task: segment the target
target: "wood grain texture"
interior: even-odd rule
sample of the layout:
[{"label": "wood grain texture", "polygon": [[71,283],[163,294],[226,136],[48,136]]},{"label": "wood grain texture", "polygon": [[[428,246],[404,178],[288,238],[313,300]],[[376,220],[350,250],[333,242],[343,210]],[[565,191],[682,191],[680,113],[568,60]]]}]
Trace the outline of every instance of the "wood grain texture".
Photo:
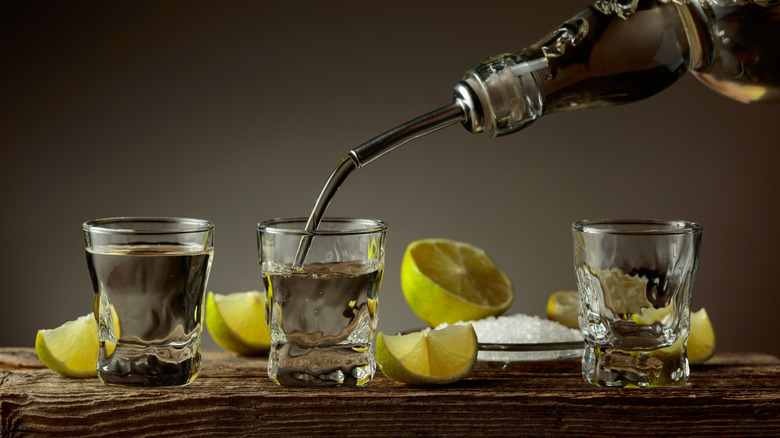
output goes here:
[{"label": "wood grain texture", "polygon": [[582,379],[578,361],[514,363],[504,368],[480,362],[468,379],[443,387],[411,387],[386,379],[381,373],[365,388],[292,388],[275,386],[265,375],[266,357],[238,357],[223,351],[205,351],[203,373],[188,387],[131,389],[101,385],[97,379],[78,379],[62,377],[41,366],[32,348],[0,348],[0,416],[2,437],[54,435],[61,436],[210,436],[489,436],[556,436],[571,435],[692,436],[755,435],[780,436],[780,359],[762,354],[719,354],[705,365],[694,367],[688,385],[675,389],[612,389],[592,387]]}]

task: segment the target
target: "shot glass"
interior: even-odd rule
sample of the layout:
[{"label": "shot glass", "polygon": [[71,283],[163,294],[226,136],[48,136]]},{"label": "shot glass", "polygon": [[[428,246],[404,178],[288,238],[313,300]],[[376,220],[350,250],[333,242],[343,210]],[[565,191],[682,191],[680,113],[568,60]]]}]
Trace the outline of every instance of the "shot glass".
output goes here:
[{"label": "shot glass", "polygon": [[304,231],[307,220],[302,218],[268,220],[257,225],[260,268],[267,297],[266,315],[272,343],[268,361],[268,375],[276,384],[292,386],[361,386],[370,382],[374,375],[376,367],[372,344],[378,321],[378,296],[384,269],[384,249],[387,226],[381,221],[364,219],[324,218],[316,231]]},{"label": "shot glass", "polygon": [[204,296],[213,256],[213,224],[205,220],[149,217],[145,218],[112,218],[93,220],[83,224],[86,243],[86,256],[95,294],[95,314],[98,322],[100,347],[96,373],[102,382],[107,384],[145,386],[165,386],[190,384],[197,376],[201,367],[201,335],[204,307]]},{"label": "shot glass", "polygon": [[686,344],[689,332],[691,298],[699,262],[702,227],[696,223],[681,221],[644,220],[596,220],[573,223],[574,260],[579,292],[579,322],[586,346],[582,361],[583,378],[594,385],[616,387],[663,387],[684,385],[689,377]]}]

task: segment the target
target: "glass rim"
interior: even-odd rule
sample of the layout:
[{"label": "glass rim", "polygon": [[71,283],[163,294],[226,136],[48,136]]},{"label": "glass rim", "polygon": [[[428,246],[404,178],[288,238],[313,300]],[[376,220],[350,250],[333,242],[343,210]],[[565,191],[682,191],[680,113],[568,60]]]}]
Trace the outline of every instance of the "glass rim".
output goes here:
[{"label": "glass rim", "polygon": [[583,220],[577,221],[572,224],[572,229],[578,232],[594,234],[639,235],[670,235],[691,234],[702,233],[703,227],[699,224],[694,222],[682,220],[640,219],[600,219],[596,220]]},{"label": "glass rim", "polygon": [[[214,230],[214,224],[210,221],[202,219],[171,217],[110,217],[91,220],[83,223],[82,227],[85,232],[94,233],[117,234],[179,234],[209,232]],[[181,226],[174,228],[152,228],[147,225],[146,227],[130,226],[132,224],[177,224]]]},{"label": "glass rim", "polygon": [[[345,228],[335,229],[328,229],[306,230],[304,228],[309,219],[305,217],[296,217],[292,218],[277,218],[263,221],[257,224],[257,228],[258,232],[273,234],[302,235],[320,236],[335,235],[353,235],[370,234],[387,231],[387,226],[383,221],[376,219],[366,219],[343,217],[326,217],[322,219],[321,223],[336,224],[356,223],[365,225],[365,228],[355,229],[349,229]],[[295,229],[283,228],[277,226],[284,224],[296,224],[297,222],[301,226]]]}]

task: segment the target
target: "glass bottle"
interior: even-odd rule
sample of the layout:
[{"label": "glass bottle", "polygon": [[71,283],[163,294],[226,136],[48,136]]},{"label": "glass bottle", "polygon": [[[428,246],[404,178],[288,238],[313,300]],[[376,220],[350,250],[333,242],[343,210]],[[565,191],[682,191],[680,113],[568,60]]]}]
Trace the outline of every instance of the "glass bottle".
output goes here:
[{"label": "glass bottle", "polygon": [[468,70],[453,92],[455,100],[465,114],[462,122],[472,133],[484,132],[491,136],[504,135],[523,128],[544,114],[627,103],[646,98],[663,90],[689,71],[715,91],[738,101],[748,103],[780,103],[780,0],[598,0],[590,6],[561,25],[535,44],[515,54],[505,54],[490,58]]}]

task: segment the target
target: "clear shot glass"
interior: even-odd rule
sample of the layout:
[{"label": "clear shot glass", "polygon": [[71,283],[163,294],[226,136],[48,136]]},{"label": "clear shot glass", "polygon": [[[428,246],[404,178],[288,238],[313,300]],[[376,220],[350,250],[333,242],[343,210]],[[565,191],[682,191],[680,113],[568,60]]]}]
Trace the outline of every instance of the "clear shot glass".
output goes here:
[{"label": "clear shot glass", "polygon": [[579,324],[587,345],[581,362],[584,379],[595,385],[617,387],[663,387],[684,385],[689,377],[689,366],[686,353],[686,344],[689,332],[691,298],[699,262],[702,227],[692,221],[636,220],[586,220],[573,223],[574,260],[579,292]]},{"label": "clear shot glass", "polygon": [[204,296],[213,256],[213,224],[206,220],[150,217],[142,218],[123,217],[93,220],[83,224],[86,246],[86,258],[94,288],[95,314],[98,322],[100,347],[96,373],[102,382],[108,384],[142,386],[168,386],[189,384],[196,378],[201,368],[201,336],[204,308]]},{"label": "clear shot glass", "polygon": [[[361,386],[370,382],[374,375],[376,367],[372,344],[378,321],[378,296],[384,270],[384,250],[387,226],[381,221],[364,219],[324,218],[316,231],[305,231],[307,219],[303,218],[270,220],[261,223],[257,226],[260,267],[267,298],[266,316],[272,341],[268,363],[268,375],[276,384],[292,386]],[[298,269],[296,253],[306,251],[302,266]]]}]

